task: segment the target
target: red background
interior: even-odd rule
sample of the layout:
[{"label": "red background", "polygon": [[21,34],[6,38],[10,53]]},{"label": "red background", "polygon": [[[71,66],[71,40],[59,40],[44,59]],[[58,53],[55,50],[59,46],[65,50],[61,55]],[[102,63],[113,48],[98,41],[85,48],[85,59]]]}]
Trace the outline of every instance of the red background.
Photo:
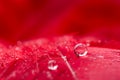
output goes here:
[{"label": "red background", "polygon": [[12,43],[17,41],[20,40],[25,40],[37,38],[42,37],[46,37],[51,36],[62,35],[77,32],[79,32],[79,35],[84,36],[94,36],[98,38],[105,39],[116,40],[120,40],[120,35],[119,37],[120,31],[120,1],[118,0],[0,0],[0,35],[1,41],[4,41]]}]

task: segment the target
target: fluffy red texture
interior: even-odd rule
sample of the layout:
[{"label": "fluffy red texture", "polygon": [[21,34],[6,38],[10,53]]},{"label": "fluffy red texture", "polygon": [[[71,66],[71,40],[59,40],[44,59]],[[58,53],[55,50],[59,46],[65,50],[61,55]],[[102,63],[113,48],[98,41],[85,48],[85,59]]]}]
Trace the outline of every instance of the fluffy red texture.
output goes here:
[{"label": "fluffy red texture", "polygon": [[[119,66],[120,60],[120,50],[116,49],[114,49],[99,47],[94,46],[87,42],[87,44],[89,44],[92,46],[88,46],[88,54],[85,56],[78,57],[75,53],[74,50],[75,45],[79,44],[80,43],[86,43],[81,41],[82,38],[78,37],[74,37],[69,35],[69,36],[58,37],[50,39],[41,38],[41,39],[29,41],[22,43],[23,42],[18,42],[17,45],[13,46],[8,47],[10,48],[4,47],[2,45],[2,49],[0,51],[0,79],[3,80],[36,80],[34,79],[43,80],[63,80],[61,79],[68,80],[119,80],[120,78],[120,64]],[[53,60],[56,61],[55,65],[57,65],[57,68],[52,70],[52,69],[47,68],[49,67],[49,61]],[[96,42],[99,40],[95,40],[91,42],[93,42],[102,46],[101,42]],[[65,57],[66,61],[65,61],[63,57]],[[70,70],[71,67],[72,71]]]}]

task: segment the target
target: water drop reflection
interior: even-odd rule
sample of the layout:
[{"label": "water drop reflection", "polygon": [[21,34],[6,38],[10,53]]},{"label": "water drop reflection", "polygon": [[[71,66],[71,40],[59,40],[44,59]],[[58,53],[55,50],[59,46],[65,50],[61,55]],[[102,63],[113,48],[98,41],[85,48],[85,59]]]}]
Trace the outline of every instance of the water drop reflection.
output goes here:
[{"label": "water drop reflection", "polygon": [[79,43],[80,44],[76,44],[74,48],[74,52],[77,56],[81,57],[79,56],[86,56],[88,52],[87,46],[85,44]]},{"label": "water drop reflection", "polygon": [[48,69],[51,70],[57,70],[58,66],[55,60],[49,60],[48,63]]}]

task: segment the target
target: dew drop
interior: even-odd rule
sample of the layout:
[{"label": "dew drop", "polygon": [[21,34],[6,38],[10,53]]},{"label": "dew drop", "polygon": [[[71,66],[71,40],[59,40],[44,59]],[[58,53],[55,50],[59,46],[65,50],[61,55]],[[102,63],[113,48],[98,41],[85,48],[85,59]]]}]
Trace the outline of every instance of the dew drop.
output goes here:
[{"label": "dew drop", "polygon": [[74,52],[77,56],[81,57],[79,56],[86,56],[88,52],[87,46],[85,44],[79,43],[80,44],[76,44],[74,48]]},{"label": "dew drop", "polygon": [[50,60],[48,63],[48,69],[51,70],[57,70],[58,66],[59,65],[57,65],[55,60]]}]

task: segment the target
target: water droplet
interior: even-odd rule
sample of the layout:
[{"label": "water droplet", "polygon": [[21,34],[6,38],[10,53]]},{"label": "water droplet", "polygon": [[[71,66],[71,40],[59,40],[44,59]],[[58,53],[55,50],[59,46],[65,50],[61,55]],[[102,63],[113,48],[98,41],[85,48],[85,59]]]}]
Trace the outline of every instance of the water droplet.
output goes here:
[{"label": "water droplet", "polygon": [[80,57],[81,56],[86,56],[88,52],[87,46],[85,44],[79,43],[80,44],[75,45],[74,49],[74,53],[78,56]]},{"label": "water droplet", "polygon": [[57,65],[55,60],[50,60],[48,63],[48,69],[51,70],[57,70],[58,66],[59,65]]}]

